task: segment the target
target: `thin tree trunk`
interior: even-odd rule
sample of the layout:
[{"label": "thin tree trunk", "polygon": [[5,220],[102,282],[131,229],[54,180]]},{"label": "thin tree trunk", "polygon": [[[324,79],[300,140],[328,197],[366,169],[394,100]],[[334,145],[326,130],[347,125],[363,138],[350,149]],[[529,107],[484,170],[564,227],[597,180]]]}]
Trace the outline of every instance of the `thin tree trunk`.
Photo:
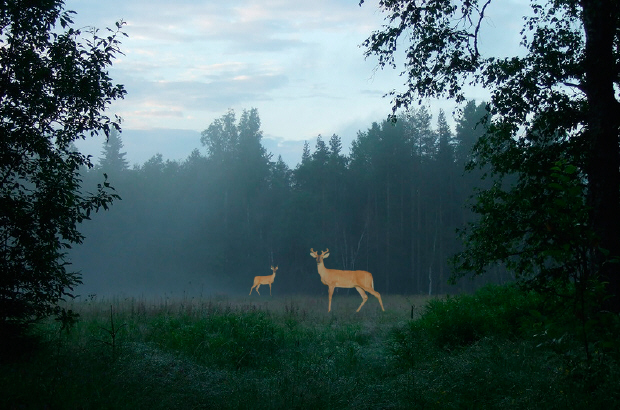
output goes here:
[{"label": "thin tree trunk", "polygon": [[386,241],[386,272],[384,273],[385,281],[385,291],[389,293],[390,275],[390,239],[391,231],[390,227],[391,223],[390,216],[390,200],[389,177],[388,175],[386,186]]},{"label": "thin tree trunk", "polygon": [[[436,219],[435,228],[435,232],[433,236],[433,242],[432,253],[429,265],[429,293],[428,291],[429,297],[432,293],[432,265],[434,264],[436,251],[436,247],[438,231],[437,221]],[[437,220],[437,215],[436,218]]]}]

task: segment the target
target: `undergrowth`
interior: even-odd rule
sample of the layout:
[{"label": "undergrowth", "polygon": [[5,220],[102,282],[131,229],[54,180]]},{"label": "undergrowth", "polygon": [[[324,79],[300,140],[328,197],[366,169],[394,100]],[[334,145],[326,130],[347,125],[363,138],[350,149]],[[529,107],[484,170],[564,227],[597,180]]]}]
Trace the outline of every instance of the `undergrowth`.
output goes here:
[{"label": "undergrowth", "polygon": [[[340,296],[331,313],[325,312],[325,301],[304,297],[236,300],[227,298],[158,303],[132,299],[121,301],[89,300],[71,306],[81,314],[81,320],[69,330],[52,321],[41,324],[34,332],[31,354],[12,357],[3,356],[0,377],[0,408],[162,409],[181,408],[226,409],[377,409],[448,409],[615,408],[620,400],[616,385],[620,375],[617,350],[593,341],[591,360],[584,360],[583,349],[566,322],[561,344],[549,330],[553,309],[543,297],[514,288],[493,286],[482,289],[474,295],[432,299],[386,297],[386,313],[372,305],[355,314],[358,298]],[[605,333],[618,335],[618,325],[614,321]],[[414,319],[410,319],[412,305],[422,306]]]},{"label": "undergrowth", "polygon": [[[619,408],[620,396],[616,384],[620,380],[619,353],[616,343],[613,348],[602,349],[602,344],[593,340],[594,357],[589,359],[578,335],[581,327],[579,320],[567,321],[562,306],[535,293],[524,291],[515,286],[487,286],[474,294],[429,301],[418,319],[392,331],[388,351],[394,365],[401,373],[410,375],[410,382],[416,392],[417,405],[424,408],[530,408],[563,409]],[[617,319],[606,330],[606,334],[620,335],[620,327]]]}]

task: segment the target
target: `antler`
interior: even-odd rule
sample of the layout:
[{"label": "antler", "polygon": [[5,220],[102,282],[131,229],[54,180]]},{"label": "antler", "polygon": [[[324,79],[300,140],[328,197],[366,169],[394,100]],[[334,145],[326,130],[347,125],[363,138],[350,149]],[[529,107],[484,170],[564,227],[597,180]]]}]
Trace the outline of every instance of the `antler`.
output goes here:
[{"label": "antler", "polygon": [[324,254],[329,252],[329,247],[328,249],[327,247],[325,251],[322,251],[321,255],[325,255]]}]

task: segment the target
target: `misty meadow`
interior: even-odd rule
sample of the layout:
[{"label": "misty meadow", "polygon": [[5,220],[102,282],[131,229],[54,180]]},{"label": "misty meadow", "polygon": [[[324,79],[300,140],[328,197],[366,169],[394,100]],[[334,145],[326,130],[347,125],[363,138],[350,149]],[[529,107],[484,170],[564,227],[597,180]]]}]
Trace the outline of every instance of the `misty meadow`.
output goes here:
[{"label": "misty meadow", "polygon": [[[107,212],[95,214],[81,226],[87,239],[71,250],[72,268],[82,269],[84,284],[76,288],[77,297],[61,305],[69,317],[39,322],[26,353],[3,366],[3,407],[122,408],[306,409],[313,408],[569,408],[614,407],[619,397],[611,393],[620,371],[607,350],[583,337],[609,343],[615,326],[579,328],[584,324],[562,310],[565,300],[505,284],[513,279],[502,267],[483,279],[502,284],[481,286],[482,280],[462,279],[451,286],[449,256],[460,249],[454,228],[475,217],[461,206],[481,178],[459,172],[477,135],[485,106],[471,101],[453,133],[440,116],[435,128],[425,108],[396,119],[373,124],[354,141],[350,155],[344,155],[337,135],[326,142],[319,136],[313,149],[306,145],[302,162],[292,169],[262,148],[258,110],[244,111],[238,121],[231,110],[201,133],[206,156],[197,150],[185,162],[165,161],[160,155],[130,170],[125,160],[120,134],[112,133],[97,166],[83,174],[85,187],[105,172],[122,199]],[[368,269],[387,310],[372,295],[357,314],[360,297],[354,289],[336,288],[329,313],[328,296],[314,258],[326,255],[327,246],[332,257],[323,262],[330,269]],[[260,295],[252,289],[263,282]],[[312,246],[323,249],[310,255]]]},{"label": "misty meadow", "polygon": [[[11,1],[0,4],[0,407],[10,409],[257,409],[464,409],[620,409],[620,240],[620,103],[620,8],[615,1],[533,1],[522,22],[520,52],[507,57],[484,44],[491,1],[378,1],[386,21],[360,44],[380,69],[402,67],[403,89],[388,91],[394,114],[366,125],[346,147],[339,135],[319,135],[305,143],[299,164],[290,164],[265,148],[259,108],[229,109],[204,127],[195,150],[184,160],[170,161],[162,153],[130,168],[123,146],[122,118],[110,110],[130,92],[112,79],[108,68],[121,57],[126,27],[145,27],[119,19],[112,28],[74,27],[75,13],[64,9],[64,1]],[[219,20],[216,28],[279,26],[256,4],[230,8],[240,20]],[[182,74],[205,81],[154,81],[160,91],[174,86],[215,90],[211,77]],[[105,135],[99,158],[80,153],[78,141]],[[444,109],[433,119],[429,105],[441,99],[456,101],[452,126]],[[197,3],[179,8],[173,20],[188,12],[221,13],[227,8],[203,8]],[[141,96],[149,114],[176,115],[179,111],[152,111],[161,105]],[[232,82],[251,85],[251,76],[234,72]],[[484,102],[469,98],[478,87],[489,93]],[[217,64],[212,69],[247,69],[243,64]],[[283,42],[278,47],[299,47],[300,41]],[[272,96],[254,91],[262,104]]]},{"label": "misty meadow", "polygon": [[253,298],[220,296],[204,298],[168,299],[125,298],[87,299],[66,306],[80,314],[80,320],[69,329],[54,321],[39,325],[35,351],[2,364],[0,405],[4,408],[170,409],[177,408],[231,409],[398,408],[504,408],[519,409],[614,408],[619,398],[615,387],[619,369],[600,351],[593,356],[597,374],[590,374],[592,367],[584,367],[580,342],[568,336],[559,341],[550,320],[554,307],[533,293],[525,293],[513,287],[490,286],[473,295],[445,299],[420,296],[385,296],[386,312],[382,312],[373,299],[357,314],[358,295],[335,297],[331,314],[325,308],[326,297],[301,296]]}]

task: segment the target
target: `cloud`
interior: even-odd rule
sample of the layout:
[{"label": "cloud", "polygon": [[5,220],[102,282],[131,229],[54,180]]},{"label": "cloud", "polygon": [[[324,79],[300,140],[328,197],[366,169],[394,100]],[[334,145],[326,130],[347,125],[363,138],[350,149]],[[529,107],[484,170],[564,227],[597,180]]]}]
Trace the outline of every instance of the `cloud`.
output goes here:
[{"label": "cloud", "polygon": [[268,152],[272,154],[271,161],[277,161],[279,156],[281,156],[283,161],[293,170],[301,161],[303,150],[304,140],[288,140],[281,137],[269,136],[265,136],[262,140],[262,144]]},{"label": "cloud", "polygon": [[[405,79],[399,76],[400,70],[377,70],[376,58],[365,59],[360,43],[383,24],[384,16],[378,9],[378,0],[367,0],[361,8],[356,0],[232,0],[224,1],[178,0],[173,3],[161,0],[66,0],[67,8],[77,11],[76,26],[114,27],[115,20],[126,19],[128,38],[123,38],[121,48],[125,55],[118,58],[109,73],[114,82],[124,84],[128,93],[124,100],[113,103],[109,114],[118,114],[124,119],[123,128],[127,130],[178,129],[199,131],[230,109],[258,108],[264,133],[275,142],[275,146],[293,154],[300,141],[336,133],[343,138],[343,146],[347,147],[358,131],[367,129],[373,121],[381,121],[391,110],[391,97],[383,97],[393,89],[402,91]],[[484,45],[486,50],[508,49],[497,45],[495,39],[513,42],[517,38],[521,20],[515,18],[527,4],[520,0],[505,0],[488,9],[489,21],[482,29],[494,34]],[[177,148],[167,146],[172,139],[160,138],[145,144],[144,150],[151,150],[158,143],[163,156]],[[431,101],[432,106],[445,107],[445,101]],[[196,144],[188,144],[184,149],[188,156]],[[145,156],[127,149],[128,155]],[[485,95],[472,89],[472,96]],[[130,147],[140,151],[141,144]],[[187,143],[182,138],[174,144]]]},{"label": "cloud", "polygon": [[204,81],[147,81],[134,79],[126,83],[128,94],[125,100],[115,104],[115,109],[122,117],[135,123],[143,121],[174,119],[180,120],[190,115],[194,116],[201,112],[206,113],[222,113],[231,107],[243,105],[251,105],[262,100],[269,100],[272,92],[286,86],[288,80],[286,76],[263,73],[250,74],[244,75],[226,75],[210,76]]}]

